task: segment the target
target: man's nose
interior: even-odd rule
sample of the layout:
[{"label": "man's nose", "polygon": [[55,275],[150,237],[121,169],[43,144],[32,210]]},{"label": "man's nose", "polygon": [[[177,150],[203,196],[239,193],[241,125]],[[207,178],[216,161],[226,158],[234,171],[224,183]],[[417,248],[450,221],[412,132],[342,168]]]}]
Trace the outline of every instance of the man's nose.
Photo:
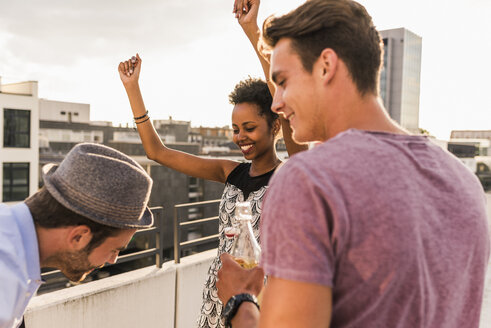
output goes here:
[{"label": "man's nose", "polygon": [[110,264],[115,264],[117,260],[119,253],[113,253],[106,262]]},{"label": "man's nose", "polygon": [[282,92],[278,89],[277,89],[274,95],[272,104],[271,109],[274,112],[278,114],[282,113],[285,105],[282,97]]}]

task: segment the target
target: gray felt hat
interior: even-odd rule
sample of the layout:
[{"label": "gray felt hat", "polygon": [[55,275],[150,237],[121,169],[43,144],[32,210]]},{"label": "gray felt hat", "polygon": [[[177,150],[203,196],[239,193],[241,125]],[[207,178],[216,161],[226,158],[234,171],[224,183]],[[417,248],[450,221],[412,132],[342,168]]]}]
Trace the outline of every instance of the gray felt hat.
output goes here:
[{"label": "gray felt hat", "polygon": [[97,144],[84,143],[76,145],[59,165],[53,164],[47,164],[41,169],[45,185],[50,194],[65,207],[87,218],[102,224],[119,228],[145,228],[153,225],[153,215],[147,206],[153,181],[140,165],[128,156],[112,148]]}]

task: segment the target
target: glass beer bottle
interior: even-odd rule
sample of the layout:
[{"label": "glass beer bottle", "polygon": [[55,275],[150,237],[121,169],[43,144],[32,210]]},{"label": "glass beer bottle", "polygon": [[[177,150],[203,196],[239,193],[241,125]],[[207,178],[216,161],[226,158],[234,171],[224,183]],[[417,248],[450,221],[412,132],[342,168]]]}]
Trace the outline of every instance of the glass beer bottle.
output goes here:
[{"label": "glass beer bottle", "polygon": [[250,202],[236,202],[235,219],[238,225],[239,231],[234,240],[230,253],[234,258],[236,262],[246,269],[250,269],[256,267],[259,263],[261,251],[260,247],[254,236],[251,223],[252,217]]}]

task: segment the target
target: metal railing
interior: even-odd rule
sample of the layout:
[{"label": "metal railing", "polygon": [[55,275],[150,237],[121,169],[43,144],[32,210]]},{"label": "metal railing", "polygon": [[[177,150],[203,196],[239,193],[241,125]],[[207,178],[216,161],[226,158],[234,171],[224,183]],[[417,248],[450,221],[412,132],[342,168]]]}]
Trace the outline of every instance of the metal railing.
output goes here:
[{"label": "metal railing", "polygon": [[[134,237],[150,234],[155,234],[155,241],[156,245],[155,247],[119,256],[116,263],[103,266],[108,267],[126,262],[144,258],[151,256],[155,256],[155,260],[157,268],[161,268],[164,261],[163,252],[163,237],[164,215],[164,210],[162,206],[152,207],[150,209],[154,215],[154,225],[150,228],[138,230],[135,232]],[[63,277],[63,274],[58,270],[53,270],[48,272],[42,273],[42,279],[45,280],[54,278]]]},{"label": "metal railing", "polygon": [[[219,233],[191,240],[181,242],[181,233],[183,227],[190,227],[209,222],[218,221],[218,216],[209,217],[190,221],[183,221],[183,217],[181,215],[183,210],[187,210],[191,208],[202,208],[218,204],[220,203],[220,199],[206,201],[189,203],[175,205],[174,210],[174,259],[175,263],[180,263],[181,253],[182,251],[190,248],[196,246],[214,241],[218,241]],[[187,219],[187,214],[185,218]]]}]

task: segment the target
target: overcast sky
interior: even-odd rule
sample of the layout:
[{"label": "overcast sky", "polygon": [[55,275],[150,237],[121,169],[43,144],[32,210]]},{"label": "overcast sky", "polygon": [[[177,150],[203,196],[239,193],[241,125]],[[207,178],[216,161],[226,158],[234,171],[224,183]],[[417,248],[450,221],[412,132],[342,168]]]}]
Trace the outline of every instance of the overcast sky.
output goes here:
[{"label": "overcast sky", "polygon": [[[36,79],[39,83],[39,97],[54,100],[87,103],[91,104],[91,120],[110,120],[116,123],[130,122],[132,117],[127,99],[117,72],[117,65],[137,52],[142,56],[143,64],[140,78],[143,96],[152,119],[172,117],[177,120],[191,121],[192,126],[222,126],[230,124],[231,107],[228,103],[228,94],[238,81],[248,76],[261,77],[262,73],[252,49],[231,12],[233,0],[142,0],[138,1],[116,0],[0,0],[0,75],[4,82]],[[420,110],[420,126],[440,138],[448,140],[451,129],[491,129],[491,35],[491,0],[362,0],[379,29],[405,27],[423,37]],[[302,0],[262,0],[260,14],[260,24],[268,15],[285,13],[301,4]]]}]

